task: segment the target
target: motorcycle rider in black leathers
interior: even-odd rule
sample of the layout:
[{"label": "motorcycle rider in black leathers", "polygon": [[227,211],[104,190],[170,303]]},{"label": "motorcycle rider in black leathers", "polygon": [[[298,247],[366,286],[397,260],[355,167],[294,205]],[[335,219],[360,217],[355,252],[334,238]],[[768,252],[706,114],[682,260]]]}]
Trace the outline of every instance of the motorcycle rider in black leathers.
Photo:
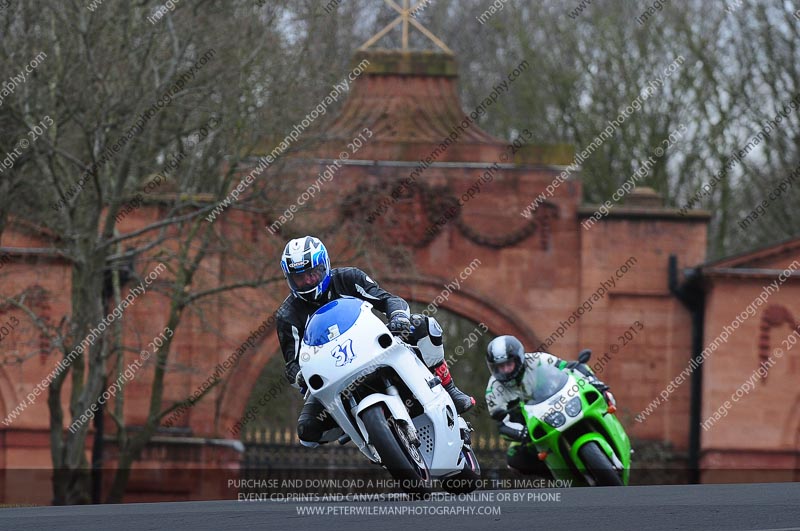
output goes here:
[{"label": "motorcycle rider in black leathers", "polygon": [[[406,301],[380,288],[377,283],[361,270],[351,267],[331,269],[327,250],[320,240],[311,236],[289,240],[283,252],[281,265],[291,291],[277,312],[277,333],[286,364],[285,373],[290,383],[304,393],[306,385],[301,373],[298,358],[302,338],[310,316],[325,303],[343,296],[352,296],[369,302],[378,310],[387,316],[390,331],[418,349],[424,363],[437,376],[453,400],[458,412],[463,413],[475,404],[475,400],[455,387],[444,358],[442,331],[435,318],[417,314],[412,315]],[[332,416],[327,415],[322,404],[313,397],[309,397],[303,407],[298,420],[298,437],[306,446],[316,446],[325,432],[337,426]]]},{"label": "motorcycle rider in black leathers", "polygon": [[544,462],[539,459],[537,450],[530,438],[519,408],[512,406],[520,401],[524,402],[530,399],[536,382],[535,371],[540,364],[550,364],[561,370],[574,368],[585,376],[587,380],[603,394],[610,405],[615,406],[616,402],[607,385],[598,379],[587,365],[577,362],[568,362],[546,352],[525,353],[522,343],[514,336],[504,335],[493,339],[487,346],[486,362],[492,375],[487,383],[486,400],[489,413],[499,424],[499,433],[505,438],[513,441],[507,452],[507,466],[520,472],[552,479],[552,474]]}]

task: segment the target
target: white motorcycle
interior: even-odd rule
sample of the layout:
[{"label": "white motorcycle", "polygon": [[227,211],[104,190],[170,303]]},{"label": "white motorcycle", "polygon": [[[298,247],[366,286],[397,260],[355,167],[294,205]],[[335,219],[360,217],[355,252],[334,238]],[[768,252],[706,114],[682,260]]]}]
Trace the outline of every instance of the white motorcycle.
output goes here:
[{"label": "white motorcycle", "polygon": [[391,334],[386,326],[371,310],[372,304],[355,298],[345,297],[326,303],[310,317],[301,345],[299,358],[303,376],[310,392],[335,419],[339,427],[324,434],[323,441],[328,442],[338,439],[342,445],[351,440],[368,459],[385,467],[406,492],[427,492],[436,484],[451,493],[464,493],[474,491],[480,476],[480,467],[470,444],[471,427],[458,414],[450,396],[409,345]]}]

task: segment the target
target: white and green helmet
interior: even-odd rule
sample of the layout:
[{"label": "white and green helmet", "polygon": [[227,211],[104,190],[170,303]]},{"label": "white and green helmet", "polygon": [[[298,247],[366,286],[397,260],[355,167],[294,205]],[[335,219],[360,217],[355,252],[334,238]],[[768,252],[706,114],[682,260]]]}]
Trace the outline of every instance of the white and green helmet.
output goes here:
[{"label": "white and green helmet", "polygon": [[516,337],[508,335],[495,337],[487,346],[487,354],[486,359],[488,368],[497,381],[504,383],[521,379],[524,367],[524,348],[522,344]]}]

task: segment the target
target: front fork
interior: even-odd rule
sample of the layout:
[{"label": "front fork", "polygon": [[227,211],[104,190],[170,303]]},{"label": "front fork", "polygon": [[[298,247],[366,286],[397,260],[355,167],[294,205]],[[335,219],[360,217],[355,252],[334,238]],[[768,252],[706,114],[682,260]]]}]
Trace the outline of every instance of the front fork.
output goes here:
[{"label": "front fork", "polygon": [[[411,444],[418,448],[422,445],[417,433],[416,429],[413,425],[413,423],[408,422],[404,419],[393,419],[395,424],[400,431],[401,429]],[[386,389],[386,394],[400,398],[400,392],[391,380],[385,376],[382,376],[382,380]],[[404,403],[404,404],[408,410],[408,406]]]}]

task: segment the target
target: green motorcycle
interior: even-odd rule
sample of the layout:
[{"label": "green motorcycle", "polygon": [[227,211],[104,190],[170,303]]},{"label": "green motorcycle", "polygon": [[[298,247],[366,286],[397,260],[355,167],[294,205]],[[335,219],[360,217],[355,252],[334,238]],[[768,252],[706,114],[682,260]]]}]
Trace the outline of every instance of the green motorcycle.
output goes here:
[{"label": "green motorcycle", "polygon": [[[536,368],[533,396],[526,402],[513,403],[506,413],[518,418],[518,411],[522,415],[530,440],[539,452],[539,459],[544,461],[556,480],[572,480],[574,484],[587,484],[593,486],[624,486],[629,482],[631,448],[629,439],[622,425],[614,415],[615,407],[608,404],[603,394],[594,387],[585,376],[572,367],[562,370],[548,364],[542,364]],[[579,355],[578,361],[584,364],[590,360],[591,350],[584,350]]]}]

